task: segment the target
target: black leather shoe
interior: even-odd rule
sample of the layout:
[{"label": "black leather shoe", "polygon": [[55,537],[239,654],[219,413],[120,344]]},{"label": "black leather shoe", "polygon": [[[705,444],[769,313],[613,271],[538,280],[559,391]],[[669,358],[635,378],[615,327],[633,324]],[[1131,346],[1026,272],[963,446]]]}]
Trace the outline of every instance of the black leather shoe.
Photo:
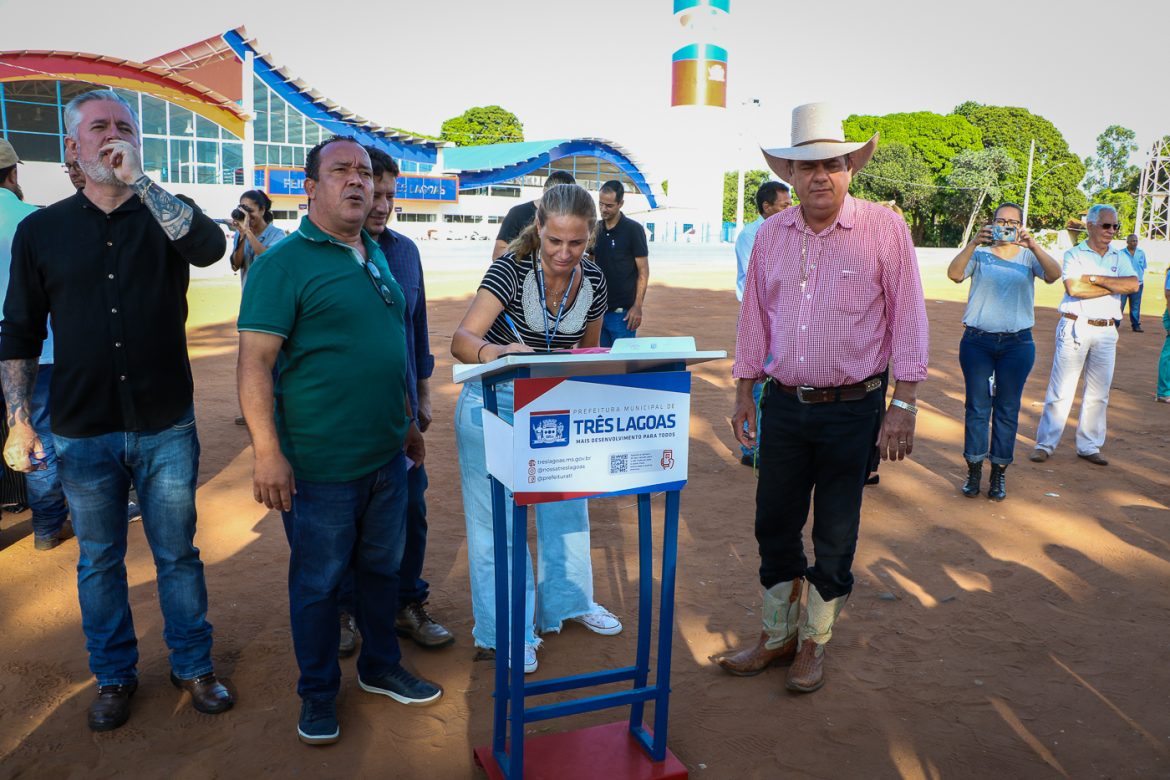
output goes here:
[{"label": "black leather shoe", "polygon": [[399,636],[408,637],[421,646],[426,648],[433,649],[445,647],[455,642],[454,635],[431,617],[421,602],[412,602],[397,613],[395,629]]},{"label": "black leather shoe", "polygon": [[88,725],[91,730],[97,732],[111,731],[120,727],[128,721],[130,714],[130,700],[137,688],[137,681],[126,684],[99,686],[97,696],[90,706],[88,712]]},{"label": "black leather shoe", "polygon": [[223,684],[219,682],[214,673],[209,673],[193,679],[187,680],[180,679],[171,671],[170,679],[173,685],[180,690],[185,690],[191,694],[193,707],[199,712],[206,714],[218,714],[231,709],[234,704],[234,699],[232,695]]}]

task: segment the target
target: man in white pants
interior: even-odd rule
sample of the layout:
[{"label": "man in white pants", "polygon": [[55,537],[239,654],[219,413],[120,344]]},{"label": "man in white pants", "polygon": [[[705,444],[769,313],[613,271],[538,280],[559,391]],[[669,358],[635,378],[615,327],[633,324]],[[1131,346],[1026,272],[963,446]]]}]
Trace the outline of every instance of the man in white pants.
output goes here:
[{"label": "man in white pants", "polygon": [[1059,444],[1081,373],[1085,369],[1085,386],[1076,436],[1077,456],[1103,467],[1109,463],[1100,453],[1106,434],[1106,414],[1115,361],[1118,334],[1113,322],[1121,318],[1120,296],[1137,291],[1140,282],[1128,255],[1110,246],[1120,227],[1115,207],[1098,203],[1090,209],[1086,218],[1088,239],[1064,253],[1063,277],[1066,293],[1059,307],[1062,316],[1057,325],[1055,353],[1043,413],[1036,436],[1036,448],[1029,458],[1035,462],[1045,462]]}]

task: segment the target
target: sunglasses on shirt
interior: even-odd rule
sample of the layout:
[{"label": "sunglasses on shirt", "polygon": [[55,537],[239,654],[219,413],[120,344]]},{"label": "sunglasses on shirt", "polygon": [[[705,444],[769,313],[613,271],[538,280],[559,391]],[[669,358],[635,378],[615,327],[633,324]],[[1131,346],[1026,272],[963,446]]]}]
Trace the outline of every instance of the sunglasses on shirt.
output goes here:
[{"label": "sunglasses on shirt", "polygon": [[385,303],[390,306],[394,305],[393,295],[390,290],[383,281],[378,267],[370,260],[365,260],[365,268],[375,288],[381,296]]}]

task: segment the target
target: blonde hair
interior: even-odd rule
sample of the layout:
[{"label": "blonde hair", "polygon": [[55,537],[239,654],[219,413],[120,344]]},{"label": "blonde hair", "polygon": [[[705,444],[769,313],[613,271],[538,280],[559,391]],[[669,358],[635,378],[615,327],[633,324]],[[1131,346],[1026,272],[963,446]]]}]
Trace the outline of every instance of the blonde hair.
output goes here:
[{"label": "blonde hair", "polygon": [[551,216],[569,216],[581,218],[586,221],[590,236],[589,247],[592,248],[598,219],[596,206],[588,192],[578,184],[558,184],[546,190],[537,204],[536,217],[533,223],[526,227],[508,246],[507,251],[519,259],[535,254],[541,245],[539,227],[547,222]]}]

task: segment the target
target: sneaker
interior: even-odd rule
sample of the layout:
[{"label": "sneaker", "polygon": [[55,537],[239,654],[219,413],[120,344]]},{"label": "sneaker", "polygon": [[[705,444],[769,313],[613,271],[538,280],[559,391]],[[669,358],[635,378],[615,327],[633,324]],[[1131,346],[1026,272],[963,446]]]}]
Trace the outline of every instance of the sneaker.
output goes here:
[{"label": "sneaker", "polygon": [[127,512],[128,522],[132,523],[141,519],[142,514],[141,509],[138,503],[134,501],[128,501],[127,508]]},{"label": "sneaker", "polygon": [[330,699],[303,699],[297,731],[298,737],[302,743],[313,745],[323,745],[335,743],[339,738],[339,726],[337,718],[335,701]]},{"label": "sneaker", "polygon": [[536,650],[536,646],[524,645],[524,674],[531,674],[537,671],[538,665]]},{"label": "sneaker", "polygon": [[400,664],[396,664],[388,673],[366,681],[359,676],[359,685],[364,691],[387,696],[400,703],[415,706],[423,706],[431,704],[439,700],[443,693],[442,688],[430,682],[414,676]]},{"label": "sneaker", "polygon": [[608,636],[619,634],[622,630],[623,626],[616,616],[603,607],[599,606],[597,611],[576,617],[570,619],[583,625],[595,633]]},{"label": "sneaker", "polygon": [[1041,463],[1047,461],[1049,458],[1049,453],[1043,449],[1037,448],[1029,455],[1029,461]]},{"label": "sneaker", "polygon": [[1170,404],[1170,396],[1157,396],[1155,400],[1160,403],[1165,403]]},{"label": "sneaker", "polygon": [[340,658],[346,658],[353,655],[356,649],[359,633],[353,616],[345,612],[340,612],[340,634],[338,654]]}]

